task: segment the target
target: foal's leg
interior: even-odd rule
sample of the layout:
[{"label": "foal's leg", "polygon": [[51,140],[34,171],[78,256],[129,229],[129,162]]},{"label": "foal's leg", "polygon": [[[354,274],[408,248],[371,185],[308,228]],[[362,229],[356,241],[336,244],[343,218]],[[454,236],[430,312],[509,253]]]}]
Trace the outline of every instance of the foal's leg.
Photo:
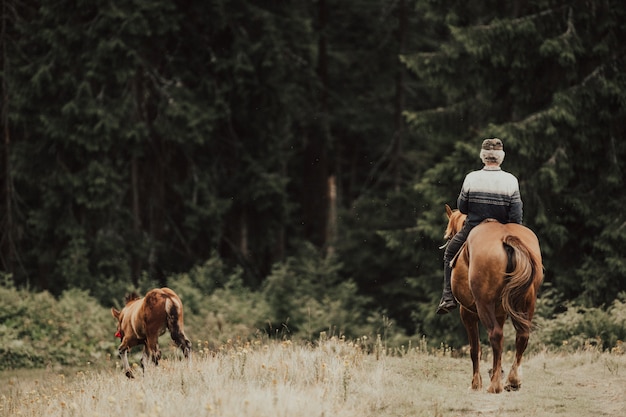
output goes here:
[{"label": "foal's leg", "polygon": [[171,338],[175,343],[183,352],[185,358],[190,359],[191,348],[192,344],[186,337],[182,330],[177,327],[170,330],[170,334]]},{"label": "foal's leg", "polygon": [[182,351],[186,359],[191,359],[190,355],[192,346],[190,341],[187,338],[184,333],[184,328],[182,316],[182,309],[179,315],[177,310],[176,314],[170,315],[168,319],[167,327],[170,333],[170,337],[175,343]]},{"label": "foal's leg", "polygon": [[158,335],[159,334],[147,337],[145,343],[141,363],[142,368],[145,372],[145,368],[150,361],[154,363],[154,365],[158,365],[160,357],[160,351],[158,345]]},{"label": "foal's leg", "polygon": [[470,354],[472,361],[473,369],[473,373],[471,385],[471,390],[478,390],[482,389],[482,379],[480,373],[480,365],[481,349],[479,337],[479,321],[478,316],[461,305],[460,312],[460,316],[467,333],[470,346]]},{"label": "foal's leg", "polygon": [[129,362],[128,358],[128,354],[130,350],[131,349],[127,346],[123,345],[119,347],[119,355],[122,361],[123,366],[125,371],[125,375],[129,378],[134,378]]}]

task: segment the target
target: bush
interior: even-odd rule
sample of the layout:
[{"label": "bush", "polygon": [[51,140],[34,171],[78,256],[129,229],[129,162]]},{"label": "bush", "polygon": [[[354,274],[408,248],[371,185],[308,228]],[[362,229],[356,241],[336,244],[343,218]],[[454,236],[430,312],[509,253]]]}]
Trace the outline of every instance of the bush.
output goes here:
[{"label": "bush", "polygon": [[[237,269],[227,280],[223,288],[217,288],[210,292],[204,291],[197,288],[192,277],[186,274],[180,274],[170,280],[170,287],[180,296],[185,308],[185,330],[188,337],[192,340],[201,342],[205,345],[209,344],[214,347],[225,342],[230,339],[241,339],[248,340],[254,337],[264,328],[269,316],[269,308],[261,293],[252,291],[242,285],[242,272]],[[202,268],[197,268],[195,272],[207,277],[211,275]]]},{"label": "bush", "polygon": [[[298,255],[276,265],[261,290],[255,291],[244,286],[241,268],[228,269],[215,258],[187,273],[169,278],[170,285],[182,298],[185,309],[186,334],[201,349],[213,350],[232,341],[248,341],[268,337],[317,340],[323,331],[326,337],[339,336],[361,341],[365,348],[372,350],[379,345],[391,349],[411,344],[401,330],[394,328],[393,321],[373,309],[369,299],[359,294],[353,281],[343,279],[338,272],[341,266],[333,257],[322,256],[315,248],[307,246]],[[86,292],[79,290],[66,291],[56,298],[46,291],[37,293],[16,289],[6,282],[0,289],[0,369],[41,367],[49,365],[80,365],[88,362],[105,363],[112,357],[116,358],[118,340],[114,338],[115,324],[108,307],[104,307]],[[572,302],[561,303],[558,295],[548,291],[539,299],[535,319],[536,329],[531,337],[533,347],[572,351],[591,348],[623,353],[623,341],[626,337],[626,293],[621,293],[607,309],[584,307]],[[506,332],[508,349],[514,347],[514,332],[510,327]],[[167,345],[169,336],[163,336],[162,348]],[[143,286],[153,285],[146,281]]]},{"label": "bush", "polygon": [[304,246],[297,256],[289,258],[283,263],[276,264],[264,284],[263,293],[271,309],[271,333],[280,336],[296,336],[310,340],[318,338],[321,331],[330,331],[330,335],[342,335],[352,339],[377,332],[369,323],[375,322],[378,315],[369,308],[370,300],[358,294],[357,285],[351,280],[344,280],[339,274],[341,264],[332,256],[324,257],[313,246]]},{"label": "bush", "polygon": [[12,288],[0,287],[0,360],[0,369],[41,367],[50,364],[75,365],[89,361],[97,361],[113,351],[115,346],[114,325],[110,313],[85,292],[76,290],[64,292],[58,301],[48,292],[33,293]]},{"label": "bush", "polygon": [[574,302],[564,302],[565,311],[552,316],[536,317],[537,329],[534,336],[547,346],[572,351],[591,347],[603,350],[610,350],[620,345],[626,338],[626,293],[621,293],[608,309],[593,307],[586,307],[578,305]]}]

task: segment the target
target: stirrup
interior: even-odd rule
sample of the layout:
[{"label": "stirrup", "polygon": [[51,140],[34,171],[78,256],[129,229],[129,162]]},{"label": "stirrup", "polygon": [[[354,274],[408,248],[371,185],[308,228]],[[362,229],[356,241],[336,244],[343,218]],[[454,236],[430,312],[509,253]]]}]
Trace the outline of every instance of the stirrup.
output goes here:
[{"label": "stirrup", "polygon": [[440,315],[446,314],[457,307],[457,302],[456,302],[453,297],[452,299],[442,299],[437,309],[436,313]]}]

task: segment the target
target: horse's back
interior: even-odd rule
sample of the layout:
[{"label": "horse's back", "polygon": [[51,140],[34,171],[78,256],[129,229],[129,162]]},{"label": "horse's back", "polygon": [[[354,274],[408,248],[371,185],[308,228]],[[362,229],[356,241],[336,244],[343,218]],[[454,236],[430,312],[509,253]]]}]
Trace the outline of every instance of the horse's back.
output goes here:
[{"label": "horse's back", "polygon": [[540,254],[540,248],[539,241],[536,235],[532,230],[525,226],[520,224],[514,223],[504,224],[506,230],[508,231],[510,235],[515,236],[521,239],[523,243],[531,249],[531,250]]},{"label": "horse's back", "polygon": [[509,263],[509,256],[503,245],[513,239],[517,239],[524,245],[535,260],[538,270],[541,275],[541,256],[538,238],[529,228],[515,223],[503,224],[496,221],[487,221],[473,228],[467,239],[467,257],[465,261],[467,270],[467,288],[471,294],[471,299],[481,298],[483,302],[498,299],[506,283],[504,279]]},{"label": "horse's back", "polygon": [[146,299],[151,298],[159,298],[164,300],[167,299],[174,299],[177,304],[181,304],[179,296],[171,289],[167,287],[160,288],[156,288],[151,290],[147,293],[145,297]]},{"label": "horse's back", "polygon": [[536,256],[541,257],[539,241],[535,233],[530,229],[522,224],[512,223],[503,224],[496,221],[486,221],[473,228],[467,239],[469,245],[473,245],[481,248],[481,250],[486,249],[493,250],[501,252],[502,244],[508,236],[513,236],[518,238]]},{"label": "horse's back", "polygon": [[506,266],[507,258],[506,252],[502,250],[502,238],[507,235],[507,225],[494,221],[486,221],[473,228],[467,239],[467,246],[470,258],[470,263],[474,268],[479,267],[481,271],[485,263],[492,265],[502,265]]},{"label": "horse's back", "polygon": [[177,294],[174,291],[167,287],[163,287],[157,290],[168,296],[174,298],[179,298]]}]

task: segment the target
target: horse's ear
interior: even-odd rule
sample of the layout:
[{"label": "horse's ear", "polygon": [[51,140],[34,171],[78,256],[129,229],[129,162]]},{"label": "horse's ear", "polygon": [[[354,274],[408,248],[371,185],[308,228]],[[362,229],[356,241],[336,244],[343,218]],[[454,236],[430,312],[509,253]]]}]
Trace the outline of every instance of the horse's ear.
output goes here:
[{"label": "horse's ear", "polygon": [[115,309],[116,308],[111,308],[111,311],[112,315],[114,318],[119,320],[120,313],[121,312]]},{"label": "horse's ear", "polygon": [[448,204],[446,204],[445,203],[446,213],[449,219],[450,215],[451,217],[452,211],[452,210]]}]

